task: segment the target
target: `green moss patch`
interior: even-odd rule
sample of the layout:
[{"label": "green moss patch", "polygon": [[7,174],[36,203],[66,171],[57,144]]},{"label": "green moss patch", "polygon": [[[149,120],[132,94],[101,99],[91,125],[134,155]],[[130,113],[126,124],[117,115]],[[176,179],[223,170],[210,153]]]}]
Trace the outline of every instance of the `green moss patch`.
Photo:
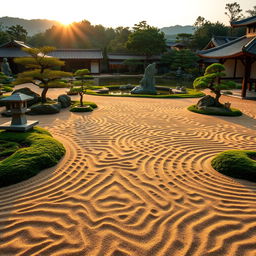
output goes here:
[{"label": "green moss patch", "polygon": [[15,152],[20,148],[20,144],[19,144],[15,142],[11,142],[3,140],[0,140],[0,160],[1,160],[9,156]]},{"label": "green moss patch", "polygon": [[[4,131],[0,132],[0,140],[3,141],[13,143],[15,144],[9,145],[13,152],[10,156],[1,161],[0,162],[0,187],[11,185],[27,179],[35,175],[42,170],[50,167],[56,165],[65,153],[65,149],[62,144],[52,137],[50,133],[44,129],[37,127],[31,131],[23,133],[11,132]],[[8,148],[6,142],[1,145],[6,148],[6,152]],[[20,149],[19,145],[26,145],[26,147],[21,147]],[[16,146],[19,147],[17,150]]]},{"label": "green moss patch", "polygon": [[93,111],[93,109],[97,108],[97,105],[93,102],[83,102],[83,107],[80,106],[80,102],[78,101],[73,101],[70,110],[72,112],[89,112]]},{"label": "green moss patch", "polygon": [[213,159],[211,163],[213,168],[219,172],[232,177],[256,182],[256,151],[234,150],[228,150],[230,151],[226,151],[219,154]]},{"label": "green moss patch", "polygon": [[242,114],[243,113],[239,110],[234,108],[229,109],[231,110],[229,111],[224,108],[215,108],[217,107],[210,109],[212,108],[202,109],[198,109],[196,105],[192,105],[187,108],[189,111],[201,114],[208,115],[228,116],[241,116]]}]

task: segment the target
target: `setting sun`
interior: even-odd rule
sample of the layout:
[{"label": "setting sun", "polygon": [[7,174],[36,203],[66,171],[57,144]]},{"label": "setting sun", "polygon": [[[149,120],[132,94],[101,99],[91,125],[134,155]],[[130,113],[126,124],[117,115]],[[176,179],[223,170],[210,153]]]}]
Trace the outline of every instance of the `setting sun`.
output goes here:
[{"label": "setting sun", "polygon": [[57,20],[62,24],[62,25],[67,26],[71,25],[74,21],[75,20],[72,20],[68,17],[63,17]]}]

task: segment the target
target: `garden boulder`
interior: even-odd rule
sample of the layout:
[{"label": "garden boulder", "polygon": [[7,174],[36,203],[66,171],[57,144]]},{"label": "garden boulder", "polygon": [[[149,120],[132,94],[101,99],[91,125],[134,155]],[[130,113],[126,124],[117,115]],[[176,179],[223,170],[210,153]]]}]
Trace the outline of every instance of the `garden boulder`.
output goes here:
[{"label": "garden boulder", "polygon": [[66,108],[70,106],[71,106],[71,99],[68,95],[62,94],[64,95],[59,95],[57,101],[61,104],[61,108]]},{"label": "garden boulder", "polygon": [[55,114],[60,112],[61,108],[61,103],[57,102],[56,103],[52,103],[38,104],[31,106],[30,111],[26,114],[33,115],[38,115],[51,114]]},{"label": "garden boulder", "polygon": [[216,101],[212,96],[208,95],[206,96],[205,96],[198,101],[197,106],[198,109],[206,108],[211,107],[215,107],[216,105]]}]

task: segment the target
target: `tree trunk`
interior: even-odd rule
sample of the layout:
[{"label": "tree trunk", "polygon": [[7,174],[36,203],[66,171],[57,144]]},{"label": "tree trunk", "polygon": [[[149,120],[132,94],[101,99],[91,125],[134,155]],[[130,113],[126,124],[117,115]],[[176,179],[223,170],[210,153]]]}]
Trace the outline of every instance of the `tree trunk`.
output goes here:
[{"label": "tree trunk", "polygon": [[79,92],[80,98],[80,106],[83,107],[83,92]]},{"label": "tree trunk", "polygon": [[214,92],[215,94],[215,98],[216,104],[217,106],[221,106],[221,102],[220,104],[219,99],[221,96],[221,92],[219,90],[215,90]]},{"label": "tree trunk", "polygon": [[41,101],[42,103],[46,103],[47,101],[46,95],[49,88],[48,87],[44,87],[41,95]]}]

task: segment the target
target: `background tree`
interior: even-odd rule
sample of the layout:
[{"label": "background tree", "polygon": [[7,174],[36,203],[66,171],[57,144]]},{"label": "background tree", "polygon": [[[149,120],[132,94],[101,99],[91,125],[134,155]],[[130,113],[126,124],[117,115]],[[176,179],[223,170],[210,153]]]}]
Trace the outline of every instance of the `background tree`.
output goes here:
[{"label": "background tree", "polygon": [[176,42],[180,43],[186,47],[189,48],[192,40],[193,39],[193,35],[188,33],[180,33],[178,34],[177,34],[176,38]]},{"label": "background tree", "polygon": [[151,26],[150,26],[145,22],[147,21],[143,21],[138,24],[135,24],[133,28],[133,32],[129,35],[127,43],[127,48],[135,53],[144,55],[146,57],[146,61],[147,63],[150,57],[154,55],[163,53],[166,49],[166,42],[165,38],[164,33],[159,30],[158,28]]},{"label": "background tree", "polygon": [[58,48],[98,48],[102,49],[102,50],[108,46],[111,40],[113,40],[116,34],[115,30],[112,28],[106,28],[101,25],[92,25],[88,20],[84,20],[80,22],[73,22],[70,26],[66,27],[61,25],[56,25],[47,30],[43,33],[37,34],[33,36],[29,39],[29,43],[30,43],[37,47],[41,47],[43,45],[50,45],[54,46]]},{"label": "background tree", "polygon": [[243,17],[242,10],[240,7],[240,6],[241,5],[236,2],[232,2],[234,3],[230,3],[226,4],[225,9],[228,10],[224,13],[229,17],[229,22],[232,23],[230,22],[236,21],[242,18]]},{"label": "background tree", "polygon": [[1,45],[10,41],[10,36],[7,32],[3,31],[0,30],[0,45]]},{"label": "background tree", "polygon": [[41,95],[42,103],[45,103],[47,100],[46,95],[49,88],[59,85],[63,85],[64,82],[60,78],[73,76],[71,73],[58,70],[53,70],[59,68],[64,65],[64,61],[51,57],[49,57],[46,55],[56,49],[53,47],[45,46],[40,48],[22,48],[22,50],[31,55],[31,57],[14,58],[15,63],[23,65],[29,70],[23,72],[18,74],[17,78],[13,84],[32,83],[38,86],[42,86],[43,88]]},{"label": "background tree", "polygon": [[183,50],[178,51],[174,51],[171,60],[171,68],[174,70],[178,70],[176,69],[181,68],[184,72],[188,73],[191,71],[189,70],[198,66],[197,60],[198,62],[199,58],[195,53],[190,50],[186,49]]},{"label": "background tree", "polygon": [[142,68],[144,63],[135,59],[126,59],[128,60],[124,60],[122,64],[128,66],[129,70],[130,73],[135,72]]},{"label": "background tree", "polygon": [[208,22],[204,17],[200,16],[198,16],[194,24],[194,25],[196,28],[197,29],[201,27],[207,22]]},{"label": "background tree", "polygon": [[181,73],[183,73],[183,78],[186,77],[187,79],[198,76],[199,73],[198,64],[199,57],[192,51],[188,49],[183,49],[185,50],[167,52],[162,55],[160,63],[164,65],[165,67],[169,65],[169,70],[164,70],[168,73],[171,69],[170,75],[172,74],[173,78],[175,76],[178,69],[180,68]]},{"label": "background tree", "polygon": [[79,93],[80,97],[80,106],[83,107],[83,97],[86,92],[87,87],[93,84],[93,81],[87,79],[92,79],[92,76],[88,75],[91,72],[87,69],[79,69],[81,70],[77,70],[74,74],[74,78],[75,77],[77,81],[74,81],[73,84],[75,87],[74,86],[73,90]]},{"label": "background tree", "polygon": [[129,27],[117,27],[115,30],[115,36],[113,40],[111,40],[108,46],[108,50],[111,52],[127,52],[129,51],[126,46],[126,42],[128,41],[128,38],[131,33]]},{"label": "background tree", "polygon": [[221,78],[225,76],[225,69],[224,65],[218,63],[214,63],[206,68],[204,75],[204,76],[199,77],[194,80],[193,85],[195,89],[203,89],[207,88],[211,90],[215,95],[215,99],[216,105],[217,106],[221,107],[223,105],[219,102],[219,98],[221,97],[221,90],[225,90],[235,88],[236,86],[235,82],[229,81],[221,81]]},{"label": "background tree", "polygon": [[24,41],[24,43],[27,39],[27,34],[28,34],[26,30],[26,29],[22,28],[24,27],[20,25],[14,25],[10,27],[5,31],[9,34],[9,35],[11,39],[15,40]]},{"label": "background tree", "polygon": [[213,36],[227,36],[229,32],[229,28],[227,27],[223,24],[218,22],[214,23],[212,23],[208,21],[206,21],[206,22],[196,29],[192,40],[190,45],[192,49],[201,49],[206,46]]},{"label": "background tree", "polygon": [[254,6],[253,7],[251,10],[248,10],[245,12],[249,14],[249,18],[250,17],[256,16],[256,5]]}]

